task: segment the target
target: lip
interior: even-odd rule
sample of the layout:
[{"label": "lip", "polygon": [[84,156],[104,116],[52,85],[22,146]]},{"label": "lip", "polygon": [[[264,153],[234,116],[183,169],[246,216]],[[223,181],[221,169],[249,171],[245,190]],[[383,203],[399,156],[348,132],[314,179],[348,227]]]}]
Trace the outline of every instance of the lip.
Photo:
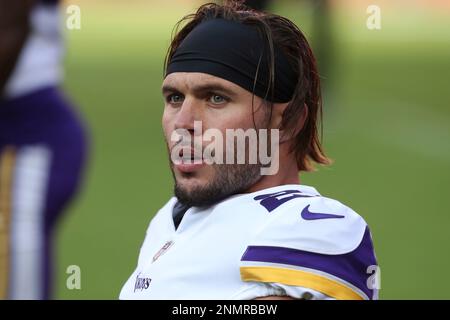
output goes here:
[{"label": "lip", "polygon": [[[185,173],[190,173],[195,171],[202,167],[205,163],[200,157],[200,159],[193,157],[194,158],[185,159],[181,159],[181,163],[174,163],[174,167],[179,171]],[[195,155],[195,151],[194,148],[188,148],[189,152],[190,150],[190,155]],[[180,155],[178,156],[182,157],[185,150],[182,149]]]},{"label": "lip", "polygon": [[179,164],[174,164],[175,168],[181,172],[186,173],[190,173],[195,171],[205,165],[204,161],[195,160],[197,161],[193,161],[185,162],[187,163],[182,162]]}]

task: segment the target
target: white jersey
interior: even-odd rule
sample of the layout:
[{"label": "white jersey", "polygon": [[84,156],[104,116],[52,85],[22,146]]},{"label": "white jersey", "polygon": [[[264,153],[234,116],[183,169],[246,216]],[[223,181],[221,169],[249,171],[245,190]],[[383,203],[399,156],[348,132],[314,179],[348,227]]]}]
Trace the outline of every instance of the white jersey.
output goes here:
[{"label": "white jersey", "polygon": [[172,210],[178,199],[174,197],[158,212],[151,222],[141,249],[137,267],[122,289],[119,299],[250,299],[273,295],[307,299],[377,299],[377,291],[370,280],[377,265],[369,230],[364,220],[352,210],[339,202],[322,196],[312,187],[301,185],[284,185],[246,194],[234,195],[215,205],[207,208],[193,207],[187,210],[179,226],[175,229]]},{"label": "white jersey", "polygon": [[6,97],[11,98],[17,97],[45,87],[58,85],[61,81],[62,77],[62,62],[64,51],[63,39],[61,33],[61,19],[60,10],[57,4],[46,4],[37,2],[30,15],[30,33],[18,58],[18,60],[12,73],[5,86],[4,93]]}]

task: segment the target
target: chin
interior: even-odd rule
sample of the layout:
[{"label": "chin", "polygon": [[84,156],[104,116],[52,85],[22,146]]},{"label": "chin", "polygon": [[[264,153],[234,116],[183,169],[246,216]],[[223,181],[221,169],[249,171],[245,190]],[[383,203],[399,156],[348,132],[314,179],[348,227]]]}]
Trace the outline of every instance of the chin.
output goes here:
[{"label": "chin", "polygon": [[184,190],[185,192],[189,193],[195,190],[196,189],[202,188],[207,186],[208,182],[208,180],[203,179],[199,178],[194,175],[188,177],[183,174],[183,175],[177,177],[176,182],[179,188]]}]

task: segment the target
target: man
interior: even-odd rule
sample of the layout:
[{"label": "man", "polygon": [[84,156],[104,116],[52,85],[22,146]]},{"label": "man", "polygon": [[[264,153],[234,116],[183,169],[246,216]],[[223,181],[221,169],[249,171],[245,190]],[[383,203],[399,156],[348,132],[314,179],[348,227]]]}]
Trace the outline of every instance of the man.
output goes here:
[{"label": "man", "polygon": [[[321,148],[318,131],[321,108],[319,79],[314,57],[304,36],[292,22],[280,16],[247,10],[235,2],[228,2],[223,5],[208,4],[200,7],[196,14],[185,19],[186,23],[173,39],[166,61],[166,75],[162,87],[165,103],[162,122],[170,158],[170,165],[175,181],[175,194],[152,220],[140,252],[137,268],[125,284],[120,295],[121,299],[368,299],[378,298],[369,270],[377,270],[370,232],[364,220],[352,210],[339,202],[320,195],[314,188],[300,184],[298,172],[312,170],[312,163],[329,164]],[[238,135],[228,139],[232,130],[259,133],[257,143],[250,142],[251,133],[246,143],[223,146],[227,142],[243,138]],[[262,158],[252,162],[251,147],[256,144],[259,152],[267,146],[273,156],[270,164]],[[242,146],[248,150],[243,163],[236,160]],[[261,129],[275,131],[274,136]]]},{"label": "man", "polygon": [[0,0],[0,299],[47,299],[51,297],[53,249],[52,241],[55,223],[77,190],[84,162],[86,147],[86,141],[83,127],[77,115],[59,88],[62,81],[63,44],[58,0]]}]

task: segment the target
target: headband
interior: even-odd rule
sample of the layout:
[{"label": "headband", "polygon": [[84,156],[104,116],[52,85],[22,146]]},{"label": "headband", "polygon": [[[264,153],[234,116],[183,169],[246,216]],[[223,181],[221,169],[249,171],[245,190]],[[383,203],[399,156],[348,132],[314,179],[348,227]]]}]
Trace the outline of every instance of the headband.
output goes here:
[{"label": "headband", "polygon": [[275,66],[273,100],[270,85],[269,59],[270,55],[269,44],[262,36],[256,27],[235,21],[231,21],[219,18],[204,21],[194,28],[185,38],[174,54],[167,67],[166,75],[177,72],[198,72],[213,75],[232,82],[262,98],[271,102],[280,103],[288,102],[292,99],[298,79],[297,75],[280,49],[274,44],[274,62]]}]

